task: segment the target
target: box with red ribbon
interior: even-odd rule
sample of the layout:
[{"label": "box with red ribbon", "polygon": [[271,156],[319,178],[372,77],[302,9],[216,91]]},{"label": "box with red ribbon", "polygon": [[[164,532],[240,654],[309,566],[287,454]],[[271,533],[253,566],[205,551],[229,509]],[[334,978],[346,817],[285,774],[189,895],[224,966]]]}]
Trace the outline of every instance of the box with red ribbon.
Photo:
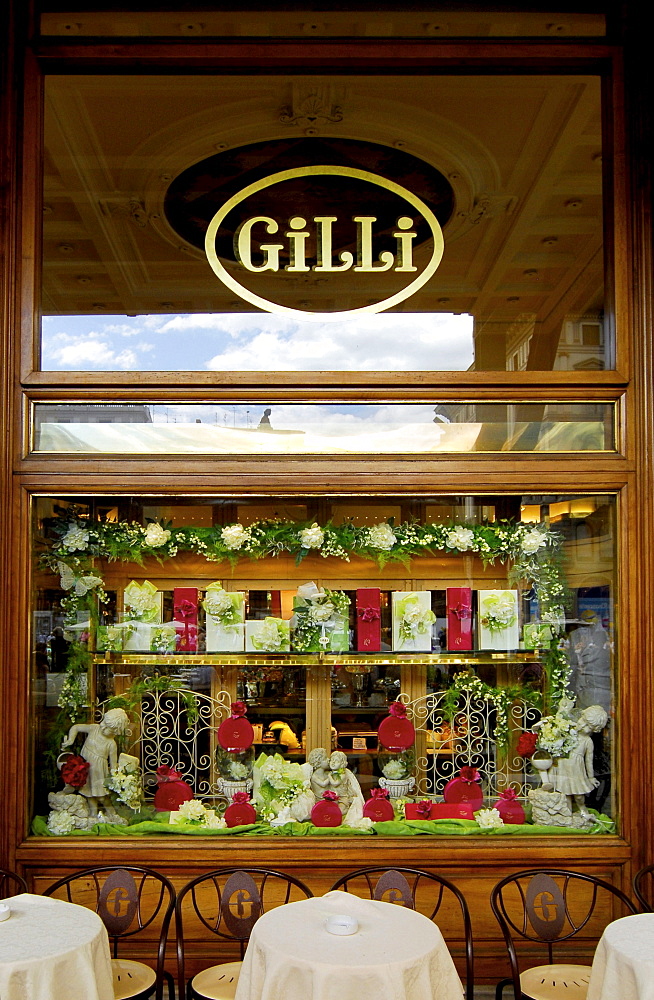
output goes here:
[{"label": "box with red ribbon", "polygon": [[197,652],[198,618],[198,588],[175,588],[173,610],[175,630],[178,638],[177,651],[193,653]]},{"label": "box with red ribbon", "polygon": [[419,819],[424,820],[447,819],[474,819],[472,805],[466,802],[456,803],[436,803],[429,800],[425,800],[414,803],[405,803],[405,818],[414,820]]},{"label": "box with red ribbon", "polygon": [[376,588],[365,588],[356,590],[356,634],[357,650],[361,652],[381,652],[381,607],[380,590]]},{"label": "box with red ribbon", "polygon": [[446,588],[447,637],[447,648],[454,651],[463,650],[471,650],[473,646],[472,617],[472,588]]}]

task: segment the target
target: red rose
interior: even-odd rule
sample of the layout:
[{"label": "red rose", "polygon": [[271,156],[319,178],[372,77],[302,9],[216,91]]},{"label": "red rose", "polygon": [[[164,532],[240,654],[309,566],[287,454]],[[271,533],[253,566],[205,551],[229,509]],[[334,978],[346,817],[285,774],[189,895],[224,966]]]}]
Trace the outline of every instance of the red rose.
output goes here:
[{"label": "red rose", "polygon": [[416,803],[416,810],[419,816],[424,819],[429,819],[431,815],[431,810],[432,804],[431,800],[423,800]]},{"label": "red rose", "polygon": [[181,781],[182,779],[181,775],[173,768],[166,765],[161,765],[156,770],[157,779],[160,785],[161,784],[174,781]]},{"label": "red rose", "polygon": [[389,706],[389,713],[393,716],[397,718],[402,718],[406,717],[407,711],[406,706],[403,702],[394,701]]},{"label": "red rose", "polygon": [[515,800],[517,796],[515,791],[511,786],[502,791],[499,796],[500,800],[507,802]]},{"label": "red rose", "polygon": [[389,799],[389,791],[385,788],[377,788],[379,787],[371,789],[371,798],[376,799]]},{"label": "red rose", "polygon": [[330,801],[338,801],[338,795],[336,792],[329,790],[324,791],[322,796],[323,800]]},{"label": "red rose", "polygon": [[247,705],[242,701],[236,701],[231,704],[232,717],[237,717],[244,716],[247,711]]},{"label": "red rose", "polygon": [[537,734],[530,732],[522,732],[517,743],[516,752],[521,756],[527,758],[532,756],[536,748],[537,738],[538,740]]},{"label": "red rose", "polygon": [[81,788],[86,782],[88,774],[91,765],[80,756],[74,755],[68,758],[61,769],[61,775],[64,782],[74,788]]},{"label": "red rose", "polygon": [[464,782],[469,784],[476,782],[480,782],[480,777],[477,769],[468,766],[460,767],[459,776]]},{"label": "red rose", "polygon": [[232,804],[245,804],[250,802],[250,797],[248,793],[244,792],[237,792],[231,797]]}]

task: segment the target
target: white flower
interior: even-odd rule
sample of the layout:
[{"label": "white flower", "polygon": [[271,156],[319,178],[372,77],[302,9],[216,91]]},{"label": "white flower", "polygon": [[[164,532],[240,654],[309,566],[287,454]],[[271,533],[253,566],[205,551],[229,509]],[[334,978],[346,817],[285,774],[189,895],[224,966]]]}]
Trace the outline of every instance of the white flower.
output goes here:
[{"label": "white flower", "polygon": [[371,547],[387,551],[391,549],[397,540],[395,535],[390,525],[386,522],[382,522],[369,528],[367,532],[367,542]]},{"label": "white flower", "polygon": [[62,589],[68,590],[75,584],[75,575],[71,568],[66,564],[62,562],[58,562],[57,566],[60,574],[60,582]]},{"label": "white flower", "polygon": [[232,779],[237,780],[241,780],[247,778],[249,772],[247,766],[240,762],[235,761],[229,764],[229,772]]},{"label": "white flower", "polygon": [[300,533],[300,539],[301,543],[304,548],[320,548],[324,540],[324,531],[314,522],[311,527],[303,529]]},{"label": "white flower", "polygon": [[159,523],[153,522],[147,525],[145,533],[145,544],[152,547],[159,547],[165,544],[171,538],[171,531],[162,527]]},{"label": "white flower", "polygon": [[77,579],[75,582],[75,592],[77,596],[84,596],[89,591],[99,586],[103,586],[103,581],[101,578],[94,576],[86,576]]},{"label": "white flower", "polygon": [[526,532],[521,542],[521,547],[524,553],[529,554],[535,553],[539,548],[547,545],[547,538],[545,533],[535,528]]},{"label": "white flower", "polygon": [[496,808],[489,808],[487,809],[481,809],[474,814],[478,825],[483,829],[489,829],[504,827],[504,822],[499,812]]},{"label": "white flower", "polygon": [[82,551],[86,549],[89,539],[89,532],[73,524],[62,538],[62,543],[69,551],[73,551],[77,550]]},{"label": "white flower", "polygon": [[315,604],[311,604],[308,609],[308,614],[311,621],[319,623],[329,621],[334,614],[335,608],[334,604],[329,601],[325,601],[324,603]]},{"label": "white flower", "polygon": [[456,549],[460,551],[466,551],[470,549],[474,540],[474,532],[470,529],[459,525],[446,532],[445,538],[446,544],[449,548]]},{"label": "white flower", "polygon": [[205,809],[205,825],[211,829],[219,829],[226,828],[227,824],[225,819],[216,814],[214,809]]},{"label": "white flower", "polygon": [[208,592],[203,603],[206,612],[213,616],[218,617],[233,610],[233,603],[230,594],[224,590]]},{"label": "white flower", "polygon": [[178,810],[170,813],[170,824],[191,823],[203,823],[205,818],[206,808],[200,800],[192,799],[185,802],[181,803]]},{"label": "white flower", "polygon": [[361,817],[354,820],[347,825],[348,827],[353,829],[368,830],[372,827],[373,821],[370,817]]},{"label": "white flower", "polygon": [[71,833],[76,826],[74,817],[69,813],[65,811],[59,812],[51,812],[48,817],[47,824],[49,831],[57,836]]},{"label": "white flower", "polygon": [[394,759],[390,761],[383,767],[382,772],[385,777],[391,780],[401,779],[406,777],[406,768],[402,762]]},{"label": "white flower", "polygon": [[222,540],[226,547],[230,549],[240,549],[247,540],[249,536],[247,531],[239,522],[222,528],[221,533]]}]

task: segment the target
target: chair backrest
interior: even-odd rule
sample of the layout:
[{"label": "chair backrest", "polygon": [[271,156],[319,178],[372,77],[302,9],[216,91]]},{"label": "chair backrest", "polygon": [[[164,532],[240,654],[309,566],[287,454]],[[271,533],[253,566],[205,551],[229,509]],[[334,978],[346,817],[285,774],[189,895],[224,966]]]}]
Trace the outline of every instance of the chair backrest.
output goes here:
[{"label": "chair backrest", "polygon": [[593,875],[552,868],[522,870],[500,880],[491,892],[491,907],[503,933],[509,958],[516,1000],[520,999],[519,968],[516,940],[529,942],[532,956],[534,943],[543,945],[547,951],[549,964],[553,964],[554,947],[584,932],[585,950],[591,956],[606,924],[627,912],[631,914],[637,912],[633,902],[620,890],[611,884]]},{"label": "chair backrest", "polygon": [[390,869],[381,866],[358,869],[339,878],[331,888],[378,900],[407,906],[420,912],[438,924],[446,941],[454,936],[457,927],[463,924],[466,962],[466,1000],[472,1000],[474,993],[474,957],[472,928],[468,905],[464,895],[458,887],[446,879],[436,874],[418,869],[402,867]]},{"label": "chair backrest", "polygon": [[640,869],[633,878],[633,890],[644,912],[654,912],[654,863]]},{"label": "chair backrest", "polygon": [[176,895],[173,885],[165,876],[151,868],[135,865],[109,865],[88,868],[63,877],[46,889],[43,895],[52,896],[93,909],[102,919],[112,943],[113,958],[117,957],[119,940],[147,931],[146,936],[153,936],[157,943],[157,1000],[162,996],[166,942],[171,918],[175,907]]},{"label": "chair backrest", "polygon": [[226,942],[236,943],[242,959],[253,926],[261,914],[277,906],[313,896],[311,890],[300,880],[288,874],[265,868],[226,867],[208,872],[196,877],[184,886],[177,895],[176,914],[179,996],[186,996],[185,971],[185,924],[188,932],[192,925],[203,934],[207,930]]},{"label": "chair backrest", "polygon": [[19,875],[8,869],[0,868],[0,899],[15,895],[21,893],[28,893],[28,888],[26,881]]}]

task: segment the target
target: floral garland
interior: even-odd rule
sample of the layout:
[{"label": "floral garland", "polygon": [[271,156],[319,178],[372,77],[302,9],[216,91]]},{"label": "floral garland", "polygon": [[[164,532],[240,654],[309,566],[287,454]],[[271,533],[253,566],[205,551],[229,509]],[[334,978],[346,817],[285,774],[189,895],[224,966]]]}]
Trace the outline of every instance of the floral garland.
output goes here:
[{"label": "floral garland", "polygon": [[[150,556],[162,562],[182,552],[192,552],[212,562],[229,561],[234,567],[240,559],[254,560],[288,553],[294,555],[297,565],[309,554],[349,561],[353,556],[375,561],[380,569],[389,562],[398,561],[408,566],[412,558],[440,553],[476,555],[486,564],[511,562],[509,581],[530,580],[539,603],[540,621],[551,623],[554,636],[548,656],[550,702],[555,705],[568,687],[569,671],[564,653],[557,649],[567,591],[561,557],[562,536],[544,524],[501,521],[482,525],[395,523],[393,519],[370,526],[357,526],[352,523],[303,524],[279,518],[259,520],[247,526],[239,523],[208,527],[174,527],[158,523],[90,521],[69,512],[51,525],[55,537],[41,555],[41,565],[60,575],[61,586],[68,594],[61,603],[65,610],[65,626],[76,626],[83,612],[88,615],[92,629],[97,626],[97,604],[107,602],[103,579],[97,574],[97,559],[141,563]],[[79,655],[75,657],[60,706],[73,718],[78,717],[85,704],[83,678],[89,661],[78,639]],[[275,648],[281,648],[287,636],[275,636]]]}]

